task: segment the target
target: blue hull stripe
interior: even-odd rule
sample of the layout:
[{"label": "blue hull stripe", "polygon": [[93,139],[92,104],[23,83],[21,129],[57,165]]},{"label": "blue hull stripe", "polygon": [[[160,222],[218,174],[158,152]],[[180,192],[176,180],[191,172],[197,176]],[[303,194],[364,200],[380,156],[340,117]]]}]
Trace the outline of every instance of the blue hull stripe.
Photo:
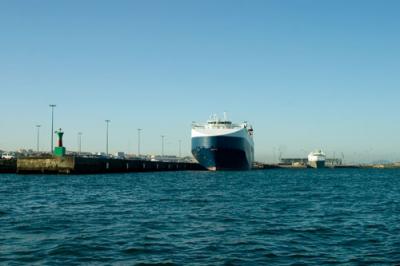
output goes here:
[{"label": "blue hull stripe", "polygon": [[243,138],[235,137],[215,136],[208,137],[192,137],[192,154],[201,165],[209,169],[214,168],[217,170],[230,170],[241,169],[246,170],[252,168],[254,153],[253,147]]}]

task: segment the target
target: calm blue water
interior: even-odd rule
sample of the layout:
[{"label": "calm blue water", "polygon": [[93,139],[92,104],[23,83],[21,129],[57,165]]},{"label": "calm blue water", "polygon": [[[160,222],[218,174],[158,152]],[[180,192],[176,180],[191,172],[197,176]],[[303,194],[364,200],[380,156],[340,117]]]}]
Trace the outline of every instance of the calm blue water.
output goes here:
[{"label": "calm blue water", "polygon": [[0,264],[72,265],[77,264],[152,265],[248,265],[343,264],[400,264],[400,170],[323,170],[273,170],[242,172],[176,172],[73,176],[12,175],[4,174],[0,176]]}]

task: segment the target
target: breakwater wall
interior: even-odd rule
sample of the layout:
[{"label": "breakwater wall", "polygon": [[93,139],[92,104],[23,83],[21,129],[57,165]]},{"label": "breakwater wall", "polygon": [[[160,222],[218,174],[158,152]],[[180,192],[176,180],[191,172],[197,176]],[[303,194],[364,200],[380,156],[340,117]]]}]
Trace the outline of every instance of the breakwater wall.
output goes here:
[{"label": "breakwater wall", "polygon": [[10,159],[6,160],[2,159],[0,161],[0,173],[15,173],[16,171],[17,159]]},{"label": "breakwater wall", "polygon": [[[45,157],[28,157],[8,160],[0,159],[0,173],[14,173],[27,174],[31,173],[56,174],[85,174],[133,172],[168,171],[199,170],[207,170],[196,163],[172,162],[151,161],[141,160],[133,160],[106,158],[98,158],[88,157],[70,156],[58,157],[49,156]],[[326,167],[335,169],[348,168],[372,168],[387,169],[400,168],[400,163],[377,165],[343,165],[332,167]],[[254,165],[254,170],[273,169],[306,169],[306,166],[291,165],[269,164],[258,163]]]},{"label": "breakwater wall", "polygon": [[17,160],[15,172],[21,174],[39,173],[48,174],[80,174],[103,173],[139,172],[162,171],[202,170],[206,170],[203,167],[196,163],[172,162],[151,161],[139,160],[131,160],[107,158],[93,158],[69,156],[62,157],[44,157],[24,158],[20,158]]}]

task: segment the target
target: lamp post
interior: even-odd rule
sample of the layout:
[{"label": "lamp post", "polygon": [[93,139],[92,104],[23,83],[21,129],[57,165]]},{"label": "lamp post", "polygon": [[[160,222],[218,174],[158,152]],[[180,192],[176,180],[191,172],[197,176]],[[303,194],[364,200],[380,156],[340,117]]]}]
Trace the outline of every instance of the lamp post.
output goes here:
[{"label": "lamp post", "polygon": [[162,151],[161,155],[164,156],[164,140],[165,136],[163,135],[161,135],[162,143]]},{"label": "lamp post", "polygon": [[138,129],[138,157],[140,157],[140,145],[141,137],[140,139],[141,135],[140,136],[142,129],[138,128],[137,131]]},{"label": "lamp post", "polygon": [[37,148],[37,152],[39,152],[39,143],[40,129],[41,125],[36,125],[37,131],[37,138],[36,142],[38,142],[36,144]]},{"label": "lamp post", "polygon": [[81,154],[81,140],[82,132],[78,132],[78,154]]},{"label": "lamp post", "polygon": [[179,158],[181,158],[181,140],[179,140]]},{"label": "lamp post", "polygon": [[108,120],[105,120],[106,124],[106,154],[108,158],[109,153],[108,152],[108,137],[109,123],[112,121]]},{"label": "lamp post", "polygon": [[54,128],[54,108],[57,106],[54,104],[50,104],[49,107],[51,107],[51,113],[52,111],[51,120],[51,146],[50,153],[53,153],[53,146],[54,148],[53,144]]}]

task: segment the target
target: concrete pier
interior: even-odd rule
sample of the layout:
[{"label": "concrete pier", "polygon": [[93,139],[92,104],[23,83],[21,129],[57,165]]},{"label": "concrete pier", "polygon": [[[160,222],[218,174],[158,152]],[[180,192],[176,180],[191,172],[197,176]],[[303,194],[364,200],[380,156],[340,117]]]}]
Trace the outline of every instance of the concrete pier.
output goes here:
[{"label": "concrete pier", "polygon": [[[171,162],[136,160],[117,159],[111,158],[82,157],[76,156],[65,156],[61,157],[53,156],[48,156],[44,157],[28,157],[8,160],[0,159],[0,173],[8,173],[33,174],[37,173],[48,174],[86,174],[134,172],[167,171],[200,170],[205,170],[203,167],[196,163]],[[253,170],[274,169],[305,169],[305,166],[295,165],[269,164],[255,163]],[[347,168],[374,168],[387,169],[400,168],[400,163],[393,163],[382,165],[342,165],[331,167],[336,169]]]},{"label": "concrete pier", "polygon": [[16,171],[17,160],[15,159],[11,159],[3,160],[5,159],[0,159],[0,173],[15,173]]},{"label": "concrete pier", "polygon": [[24,158],[17,159],[16,172],[20,174],[36,173],[51,174],[80,174],[103,173],[139,172],[160,171],[171,171],[194,170],[206,170],[198,164],[194,163],[168,162],[147,161],[141,160],[131,160],[107,158],[92,158],[69,156],[62,157],[46,157]]}]

